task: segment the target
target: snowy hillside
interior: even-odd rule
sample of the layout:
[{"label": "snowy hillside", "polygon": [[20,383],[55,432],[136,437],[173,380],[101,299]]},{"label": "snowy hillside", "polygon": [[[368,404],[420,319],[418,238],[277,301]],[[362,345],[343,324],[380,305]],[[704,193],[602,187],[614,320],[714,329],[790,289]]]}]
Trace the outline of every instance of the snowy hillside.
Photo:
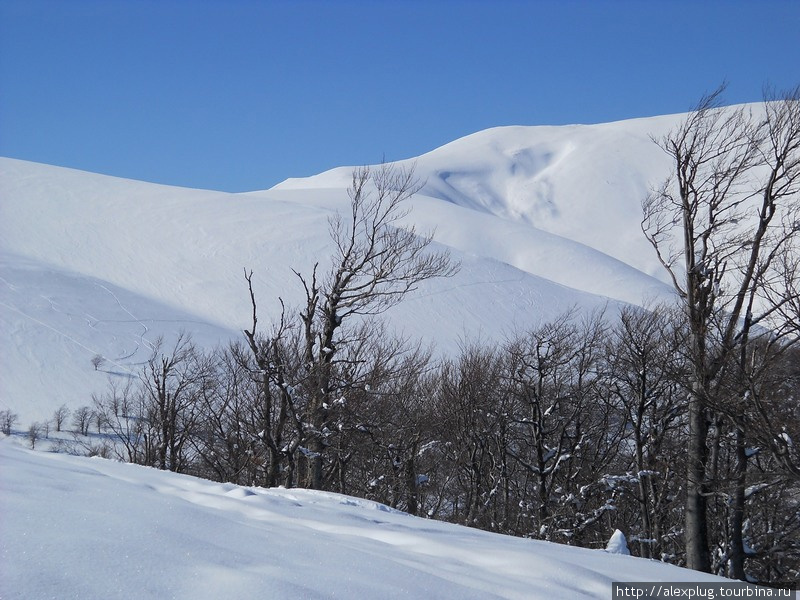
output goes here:
[{"label": "snowy hillside", "polygon": [[617,554],[504,536],[410,516],[373,502],[325,492],[239,487],[107,460],[27,451],[0,439],[0,514],[3,518],[0,539],[0,597],[33,600],[49,598],[89,600],[115,598],[167,598],[196,600],[245,597],[307,599],[340,598],[543,599],[610,598],[612,581],[724,581],[714,577],[661,563]]},{"label": "snowy hillside", "polygon": [[[416,173],[425,183],[422,194],[556,235],[589,246],[647,273],[661,277],[660,267],[640,231],[641,212],[640,203],[652,183],[661,181],[670,170],[669,158],[650,138],[662,136],[677,124],[684,115],[672,115],[589,126],[581,125],[554,127],[503,127],[486,130],[462,138],[405,163],[416,165]],[[275,188],[343,187],[349,182],[350,168],[338,168],[311,178],[288,180]]]},{"label": "snowy hillside", "polygon": [[[292,269],[307,273],[317,260],[323,269],[331,248],[326,228],[329,215],[346,207],[352,168],[342,167],[311,178],[288,180],[270,190],[236,194],[168,187],[9,159],[0,159],[0,325],[3,331],[0,409],[12,408],[24,423],[49,418],[56,406],[89,404],[92,392],[104,389],[107,380],[136,370],[159,335],[174,336],[181,328],[191,332],[202,346],[225,342],[249,325],[250,309],[243,269],[252,269],[263,322],[277,315],[279,296],[291,307],[299,301],[301,289]],[[496,339],[552,318],[574,305],[586,311],[667,297],[670,292],[639,229],[640,203],[650,183],[664,178],[669,162],[648,136],[662,134],[680,119],[680,115],[591,126],[497,128],[463,138],[415,159],[417,176],[426,184],[414,198],[408,221],[449,249],[463,267],[454,278],[428,282],[386,316],[397,331],[435,344],[441,353],[453,352],[461,339]],[[98,354],[106,360],[96,372],[90,360]]]}]

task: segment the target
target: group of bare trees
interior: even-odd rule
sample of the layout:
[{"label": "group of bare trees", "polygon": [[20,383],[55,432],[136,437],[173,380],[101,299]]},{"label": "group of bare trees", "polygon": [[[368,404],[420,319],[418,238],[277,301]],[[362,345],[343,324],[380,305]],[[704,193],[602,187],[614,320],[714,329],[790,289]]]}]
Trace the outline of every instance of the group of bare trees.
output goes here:
[{"label": "group of bare trees", "polygon": [[767,93],[762,114],[753,114],[749,108],[720,107],[721,88],[703,98],[681,126],[658,142],[674,162],[674,174],[644,202],[643,230],[673,282],[678,295],[687,332],[689,398],[685,522],[686,558],[688,567],[709,572],[713,558],[708,503],[715,497],[718,478],[715,449],[723,432],[736,438],[735,456],[729,477],[737,483],[730,492],[731,576],[745,578],[744,562],[748,552],[744,538],[747,471],[753,455],[749,450],[748,437],[760,431],[759,448],[768,449],[786,472],[797,478],[800,471],[795,452],[771,411],[775,398],[766,399],[760,384],[785,352],[796,344],[800,328],[798,262],[800,226],[800,87],[779,97]]},{"label": "group of bare trees", "polygon": [[390,333],[378,317],[426,279],[454,274],[456,266],[425,237],[400,225],[404,203],[417,189],[411,172],[387,168],[354,172],[349,213],[330,220],[333,251],[329,264],[295,275],[306,296],[296,312],[283,307],[279,320],[261,325],[251,271],[244,272],[252,307],[252,322],[241,341],[213,352],[201,352],[183,335],[172,346],[158,345],[138,381],[95,398],[95,414],[123,460],[249,485],[310,487],[371,498],[413,513],[510,534],[601,548],[617,528],[625,532],[633,553],[722,574],[785,585],[800,579],[800,415],[799,293],[797,233],[800,229],[800,104],[797,91],[767,102],[762,115],[718,106],[719,91],[704,99],[681,126],[659,142],[674,160],[675,173],[644,202],[643,229],[673,281],[677,305],[622,309],[619,314],[580,315],[574,311],[498,344],[464,345],[459,356],[433,359],[430,351]]},{"label": "group of bare trees", "polygon": [[[458,356],[435,360],[419,347],[405,345],[378,329],[330,367],[337,390],[326,404],[326,419],[321,428],[308,421],[312,393],[303,351],[303,329],[280,338],[281,326],[256,343],[271,353],[257,361],[246,341],[208,353],[194,348],[186,338],[155,353],[137,384],[111,388],[94,403],[107,436],[113,437],[116,455],[124,460],[245,485],[309,487],[314,482],[315,461],[319,461],[319,488],[372,499],[415,514],[509,534],[591,547],[603,547],[616,528],[625,532],[631,551],[638,555],[685,565],[684,506],[687,487],[691,358],[687,351],[689,334],[672,308],[652,307],[648,310],[629,307],[614,315],[583,316],[572,313],[524,332],[500,345],[466,345]],[[782,463],[798,458],[793,445],[789,459],[766,443],[774,436],[798,440],[800,424],[796,399],[800,391],[800,353],[795,349],[775,355],[767,344],[752,348],[753,365],[769,361],[771,368],[752,373],[748,386],[761,396],[761,409],[752,402],[741,414],[745,419],[775,421],[778,429],[748,428],[743,432],[748,467],[742,480],[737,469],[740,443],[735,422],[713,412],[708,438],[707,511],[711,571],[729,574],[738,533],[746,549],[746,572],[761,581],[785,584],[800,576],[800,517],[797,505],[800,483]],[[737,531],[735,493],[744,486],[743,526]],[[722,385],[736,401],[740,382],[734,377]],[[310,448],[317,435],[323,442],[318,456]]]}]

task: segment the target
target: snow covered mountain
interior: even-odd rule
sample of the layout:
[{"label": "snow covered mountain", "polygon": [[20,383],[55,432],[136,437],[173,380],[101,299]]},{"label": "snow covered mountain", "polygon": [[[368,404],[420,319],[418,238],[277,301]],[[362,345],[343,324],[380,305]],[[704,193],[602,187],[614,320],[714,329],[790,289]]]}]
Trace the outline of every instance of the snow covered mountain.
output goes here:
[{"label": "snow covered mountain", "polygon": [[[279,296],[291,307],[300,300],[301,288],[292,268],[304,273],[331,254],[326,219],[346,207],[352,167],[341,167],[310,178],[288,180],[269,190],[237,194],[169,187],[5,158],[0,160],[0,326],[3,332],[0,409],[12,408],[24,423],[48,418],[61,403],[72,407],[90,403],[91,393],[105,388],[107,378],[136,371],[159,335],[170,336],[185,328],[201,345],[214,345],[236,336],[249,324],[250,310],[243,269],[252,269],[263,322],[277,315]],[[556,316],[573,305],[587,311],[667,297],[670,293],[653,254],[639,230],[640,204],[650,185],[664,178],[670,168],[667,156],[650,140],[676,125],[681,115],[589,126],[496,128],[473,134],[409,161],[424,186],[411,201],[412,210],[406,220],[447,248],[463,266],[456,277],[426,283],[386,316],[398,331],[433,342],[442,353],[452,352],[463,339],[497,339]],[[96,371],[90,360],[98,354],[106,360]]]}]

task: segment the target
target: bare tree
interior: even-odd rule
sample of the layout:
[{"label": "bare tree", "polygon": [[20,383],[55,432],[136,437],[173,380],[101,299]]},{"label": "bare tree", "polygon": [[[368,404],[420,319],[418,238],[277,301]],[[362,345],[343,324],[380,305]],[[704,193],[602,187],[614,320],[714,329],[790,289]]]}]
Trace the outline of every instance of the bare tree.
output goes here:
[{"label": "bare tree", "polygon": [[301,377],[298,373],[303,352],[299,349],[302,343],[297,337],[297,329],[293,327],[281,300],[282,311],[279,322],[267,336],[258,332],[257,306],[252,284],[252,272],[245,272],[252,306],[252,327],[243,331],[255,365],[251,366],[243,352],[237,352],[238,363],[250,371],[253,378],[260,388],[259,406],[253,410],[257,417],[259,437],[266,450],[266,462],[265,485],[269,487],[278,485],[281,468],[285,467],[284,483],[288,486],[294,485],[296,453],[304,438],[304,425],[300,418],[301,408],[295,386]]},{"label": "bare tree", "polygon": [[416,514],[421,502],[418,476],[425,463],[419,453],[425,441],[426,396],[422,393],[423,375],[429,367],[429,352],[411,346],[370,322],[362,344],[345,347],[338,360],[347,368],[335,370],[338,393],[329,408],[329,425],[326,433],[327,455],[325,474],[326,487],[344,493],[362,495]]},{"label": "bare tree", "polygon": [[212,371],[210,360],[196,349],[189,335],[181,331],[171,349],[164,351],[161,338],[156,342],[151,357],[145,366],[141,375],[144,389],[145,416],[148,426],[147,437],[148,453],[152,462],[147,462],[161,469],[182,472],[185,467],[185,449],[189,438],[193,433],[198,411],[199,401],[204,386],[209,384]]},{"label": "bare tree", "polygon": [[[703,98],[682,125],[657,142],[673,160],[674,173],[644,201],[642,228],[672,280],[682,304],[689,334],[688,349],[691,368],[688,413],[689,425],[685,540],[687,567],[708,572],[711,566],[706,514],[709,478],[708,449],[709,411],[714,409],[721,371],[757,324],[768,325],[776,306],[764,306],[754,301],[764,286],[765,277],[786,248],[795,244],[800,223],[797,213],[800,178],[800,90],[796,89],[776,101],[766,103],[766,119],[755,118],[747,108],[724,108],[720,102],[724,86]],[[779,308],[791,299],[778,299]]]},{"label": "bare tree", "polygon": [[89,428],[91,424],[93,416],[93,410],[88,406],[81,406],[73,411],[73,418],[72,423],[76,433],[85,436],[89,435]]},{"label": "bare tree", "polygon": [[6,435],[10,435],[13,427],[17,423],[19,419],[18,415],[9,409],[4,409],[6,410],[0,411],[0,431]]},{"label": "bare tree", "polygon": [[620,312],[619,322],[611,332],[607,350],[612,378],[610,388],[612,395],[618,399],[621,411],[628,426],[629,445],[632,451],[632,464],[625,467],[632,489],[630,495],[636,503],[632,516],[641,521],[638,530],[632,521],[630,541],[638,546],[639,556],[655,559],[671,551],[673,527],[671,520],[675,489],[676,470],[683,464],[681,457],[685,452],[675,452],[673,448],[685,423],[684,394],[679,382],[683,373],[678,351],[684,340],[673,322],[674,315],[664,307],[625,307]]},{"label": "bare tree", "polygon": [[111,434],[113,442],[112,448],[117,457],[132,463],[147,464],[145,460],[145,427],[144,418],[145,408],[143,391],[141,386],[136,386],[133,380],[127,380],[122,386],[111,378],[108,390],[102,395],[93,395],[94,410],[99,420],[107,432]]},{"label": "bare tree", "polygon": [[434,400],[432,413],[437,443],[438,464],[440,472],[434,479],[441,497],[434,509],[436,516],[471,526],[497,530],[498,526],[517,531],[519,518],[517,508],[524,500],[515,493],[512,500],[512,476],[514,467],[508,446],[512,418],[511,397],[503,383],[503,353],[496,348],[484,348],[473,344],[463,346],[459,357],[444,362],[440,367],[433,395]]},{"label": "bare tree", "polygon": [[94,370],[98,370],[100,366],[104,364],[105,360],[105,359],[102,355],[98,354],[97,354],[92,357],[91,362],[94,368]]},{"label": "bare tree", "polygon": [[[323,486],[323,467],[330,408],[334,395],[340,392],[335,375],[337,369],[348,370],[340,361],[344,347],[360,343],[359,334],[364,328],[344,326],[353,319],[367,318],[384,313],[425,280],[453,275],[457,269],[446,251],[437,251],[431,248],[432,237],[419,235],[413,227],[403,227],[400,221],[409,213],[403,203],[420,189],[410,169],[384,165],[374,170],[366,167],[355,170],[349,192],[350,210],[347,215],[337,215],[330,220],[329,228],[334,247],[330,270],[320,281],[316,264],[309,277],[295,271],[305,291],[305,302],[298,315],[301,322],[304,406],[301,416],[304,445],[300,449],[308,462],[307,487],[318,488]],[[254,317],[254,329],[245,333],[252,350],[256,322]]]},{"label": "bare tree", "polygon": [[42,423],[38,422],[33,422],[29,427],[27,434],[31,449],[35,449],[36,442],[41,438],[44,432],[44,428]]},{"label": "bare tree", "polygon": [[[507,451],[526,476],[525,502],[529,505],[528,513],[529,533],[548,540],[579,544],[597,533],[592,531],[605,514],[615,509],[606,494],[610,487],[603,481],[622,438],[623,422],[613,418],[611,398],[601,391],[606,388],[603,342],[606,333],[601,314],[580,321],[571,312],[525,333],[507,347],[508,361],[506,378],[516,405],[513,415],[513,440]],[[600,541],[608,538],[606,531],[600,537]]]},{"label": "bare tree", "polygon": [[64,404],[63,404],[53,412],[53,421],[55,425],[57,432],[60,432],[66,420],[69,415],[69,411],[68,407]]}]

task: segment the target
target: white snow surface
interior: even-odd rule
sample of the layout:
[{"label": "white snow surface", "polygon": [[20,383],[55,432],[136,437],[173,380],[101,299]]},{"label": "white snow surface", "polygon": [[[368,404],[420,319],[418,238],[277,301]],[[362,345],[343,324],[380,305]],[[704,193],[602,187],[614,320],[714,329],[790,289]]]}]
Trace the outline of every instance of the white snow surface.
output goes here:
[{"label": "white snow surface", "polygon": [[606,547],[606,551],[613,554],[630,555],[630,553],[624,533],[620,529],[615,529]]},{"label": "white snow surface", "polygon": [[607,552],[510,537],[410,516],[374,502],[336,494],[294,489],[266,489],[215,483],[186,476],[108,460],[30,451],[0,439],[0,597],[7,599],[107,600],[123,598],[193,600],[239,598],[327,599],[331,598],[542,599],[610,598],[612,581],[723,581],[715,577],[657,562]]},{"label": "white snow surface", "polygon": [[[329,215],[346,209],[353,167],[342,167],[307,179],[290,179],[270,190],[236,194],[163,186],[0,157],[0,362],[0,410],[8,408],[20,415],[20,426],[50,418],[54,409],[65,403],[71,408],[91,403],[91,395],[104,390],[109,377],[130,377],[147,358],[157,337],[172,338],[182,329],[192,333],[197,344],[207,347],[236,338],[250,323],[251,310],[243,270],[252,269],[262,326],[278,316],[280,296],[291,310],[301,302],[302,288],[292,269],[308,274],[316,261],[324,273],[332,248],[327,231]],[[447,247],[462,266],[456,277],[426,282],[385,316],[396,332],[435,345],[440,354],[453,354],[464,340],[501,340],[571,309],[614,313],[620,303],[643,303],[670,297],[671,292],[639,228],[640,204],[649,187],[669,174],[669,160],[649,136],[660,136],[679,122],[681,115],[588,126],[495,128],[470,135],[407,162],[425,185],[410,202],[412,210],[404,222],[433,235],[437,247]],[[107,360],[96,372],[90,361],[98,353]]]}]

